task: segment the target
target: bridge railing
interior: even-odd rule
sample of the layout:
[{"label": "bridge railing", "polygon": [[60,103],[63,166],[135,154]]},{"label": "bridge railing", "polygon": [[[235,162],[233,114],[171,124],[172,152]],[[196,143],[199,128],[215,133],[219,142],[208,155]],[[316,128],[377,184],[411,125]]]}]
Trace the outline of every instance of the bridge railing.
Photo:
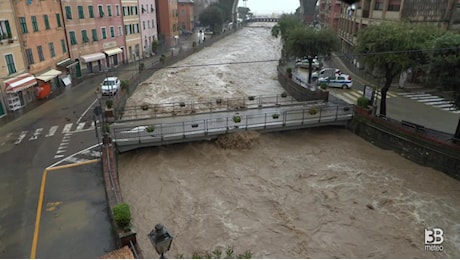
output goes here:
[{"label": "bridge railing", "polygon": [[[133,124],[121,124],[115,123],[112,130],[115,142],[119,145],[133,145],[145,143],[161,143],[164,141],[185,139],[193,137],[207,137],[244,130],[281,130],[281,128],[299,128],[305,125],[318,125],[342,121],[346,121],[352,118],[352,105],[344,105],[342,106],[326,106],[328,107],[316,106],[306,107],[302,109],[298,108],[281,112],[260,113],[250,114],[234,113],[233,116],[198,119],[194,120],[189,120],[167,123],[153,123],[149,125],[133,126]],[[239,116],[240,122],[235,122],[234,116]],[[150,133],[147,129],[151,130]]]},{"label": "bridge railing", "polygon": [[232,98],[219,98],[202,101],[167,102],[154,104],[147,104],[139,106],[126,106],[123,111],[121,120],[134,120],[182,115],[208,113],[226,111],[234,111],[247,108],[256,108],[282,106],[302,104],[308,103],[315,104],[322,103],[321,101],[301,102],[296,101],[292,96],[286,96],[282,94],[276,94],[278,95],[258,96],[247,96]]}]

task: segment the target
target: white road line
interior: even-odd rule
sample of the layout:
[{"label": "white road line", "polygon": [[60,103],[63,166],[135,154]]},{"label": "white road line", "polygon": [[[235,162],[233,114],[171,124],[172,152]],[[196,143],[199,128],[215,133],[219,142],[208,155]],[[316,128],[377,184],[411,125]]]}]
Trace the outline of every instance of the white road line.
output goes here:
[{"label": "white road line", "polygon": [[57,154],[53,157],[57,159],[57,158],[61,158],[65,156],[64,155],[60,155]]},{"label": "white road line", "polygon": [[37,129],[36,129],[34,133],[29,139],[29,141],[38,139],[39,136],[43,130],[43,128],[39,128]]},{"label": "white road line", "polygon": [[82,119],[91,108],[98,100],[99,99],[95,99],[83,113],[78,119],[76,122],[78,125]]},{"label": "white road line", "polygon": [[431,102],[427,102],[424,104],[430,105],[434,105],[438,107],[441,106],[452,106],[452,102],[451,101],[447,101],[445,100],[443,101],[437,101]]},{"label": "white road line", "polygon": [[76,131],[82,130],[84,127],[86,123],[86,122],[82,123],[79,123],[77,126]]},{"label": "white road line", "polygon": [[404,93],[400,95],[411,98],[413,97],[415,98],[419,97],[423,97],[432,96],[431,94],[416,94],[408,93]]},{"label": "white road line", "polygon": [[420,102],[424,103],[428,102],[432,102],[446,100],[443,98],[438,97],[434,97],[432,98],[416,99],[419,103]]},{"label": "white road line", "polygon": [[[100,144],[95,144],[97,145],[94,145],[88,148],[81,151],[75,153],[67,157],[69,158],[74,156],[82,152],[83,151],[89,150],[94,148],[100,146]],[[66,160],[66,159],[67,158],[63,159],[47,167],[47,169],[54,167],[60,164]],[[59,156],[62,157],[64,156]],[[55,157],[56,159],[56,156]]]},{"label": "white road line", "polygon": [[20,135],[16,141],[15,140],[15,144],[17,144],[21,143],[25,136],[27,135],[28,131],[22,131]]},{"label": "white road line", "polygon": [[65,125],[63,129],[62,133],[69,133],[71,128],[73,124],[74,123],[69,123]]},{"label": "white road line", "polygon": [[56,132],[59,126],[52,126],[49,130],[48,134],[44,137],[49,137],[54,135]]}]

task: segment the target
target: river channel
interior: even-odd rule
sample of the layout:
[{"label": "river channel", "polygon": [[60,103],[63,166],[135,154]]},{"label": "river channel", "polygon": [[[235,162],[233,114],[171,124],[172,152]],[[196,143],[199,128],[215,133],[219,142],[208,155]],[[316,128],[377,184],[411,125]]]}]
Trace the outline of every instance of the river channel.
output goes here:
[{"label": "river channel", "polygon": [[[119,158],[119,176],[124,200],[130,205],[139,245],[145,258],[158,258],[147,236],[157,223],[163,223],[175,237],[167,257],[174,258],[181,254],[189,258],[195,253],[233,246],[236,252],[252,251],[254,258],[460,258],[460,183],[441,172],[415,164],[393,152],[380,149],[343,128],[326,127],[313,129],[264,134],[246,132],[214,141],[190,143],[143,149],[121,154]],[[272,37],[269,28],[245,28],[171,67],[158,71],[142,84],[128,101],[128,105],[151,104],[189,100],[195,101],[253,95],[272,95],[284,92],[277,80],[276,67],[281,48],[279,40]],[[425,252],[425,229],[439,228],[443,230],[443,252]]]}]

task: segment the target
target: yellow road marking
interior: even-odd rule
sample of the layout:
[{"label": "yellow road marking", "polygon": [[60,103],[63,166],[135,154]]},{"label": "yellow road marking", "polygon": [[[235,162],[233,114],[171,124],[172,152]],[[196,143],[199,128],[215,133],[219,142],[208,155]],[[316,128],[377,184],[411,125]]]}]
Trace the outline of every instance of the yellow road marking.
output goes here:
[{"label": "yellow road marking", "polygon": [[43,203],[44,192],[46,183],[46,179],[48,171],[50,171],[68,168],[99,162],[101,160],[97,159],[93,159],[95,160],[91,160],[80,163],[77,163],[60,166],[45,169],[42,175],[42,179],[41,183],[39,196],[37,208],[36,218],[33,239],[32,243],[30,259],[34,259],[36,258],[36,254],[38,241],[39,230]]}]

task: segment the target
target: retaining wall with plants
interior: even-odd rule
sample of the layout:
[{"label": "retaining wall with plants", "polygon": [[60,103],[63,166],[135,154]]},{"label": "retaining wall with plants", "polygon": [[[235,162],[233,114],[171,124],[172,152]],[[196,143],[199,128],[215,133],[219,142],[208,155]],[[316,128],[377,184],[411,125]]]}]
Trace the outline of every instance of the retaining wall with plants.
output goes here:
[{"label": "retaining wall with plants", "polygon": [[408,129],[404,127],[398,122],[394,122],[380,118],[374,117],[361,113],[356,113],[356,109],[353,119],[349,125],[349,129],[357,135],[383,149],[391,150],[412,161],[418,164],[432,168],[441,171],[460,181],[460,145],[448,140],[439,139],[434,136],[428,135],[414,129]]},{"label": "retaining wall with plants", "polygon": [[279,66],[278,69],[278,80],[279,82],[288,94],[298,101],[314,101],[321,100],[327,102],[329,97],[329,91],[318,88],[314,91],[309,90],[309,89],[298,84],[294,81],[288,76],[286,71],[283,71],[283,67]]}]

